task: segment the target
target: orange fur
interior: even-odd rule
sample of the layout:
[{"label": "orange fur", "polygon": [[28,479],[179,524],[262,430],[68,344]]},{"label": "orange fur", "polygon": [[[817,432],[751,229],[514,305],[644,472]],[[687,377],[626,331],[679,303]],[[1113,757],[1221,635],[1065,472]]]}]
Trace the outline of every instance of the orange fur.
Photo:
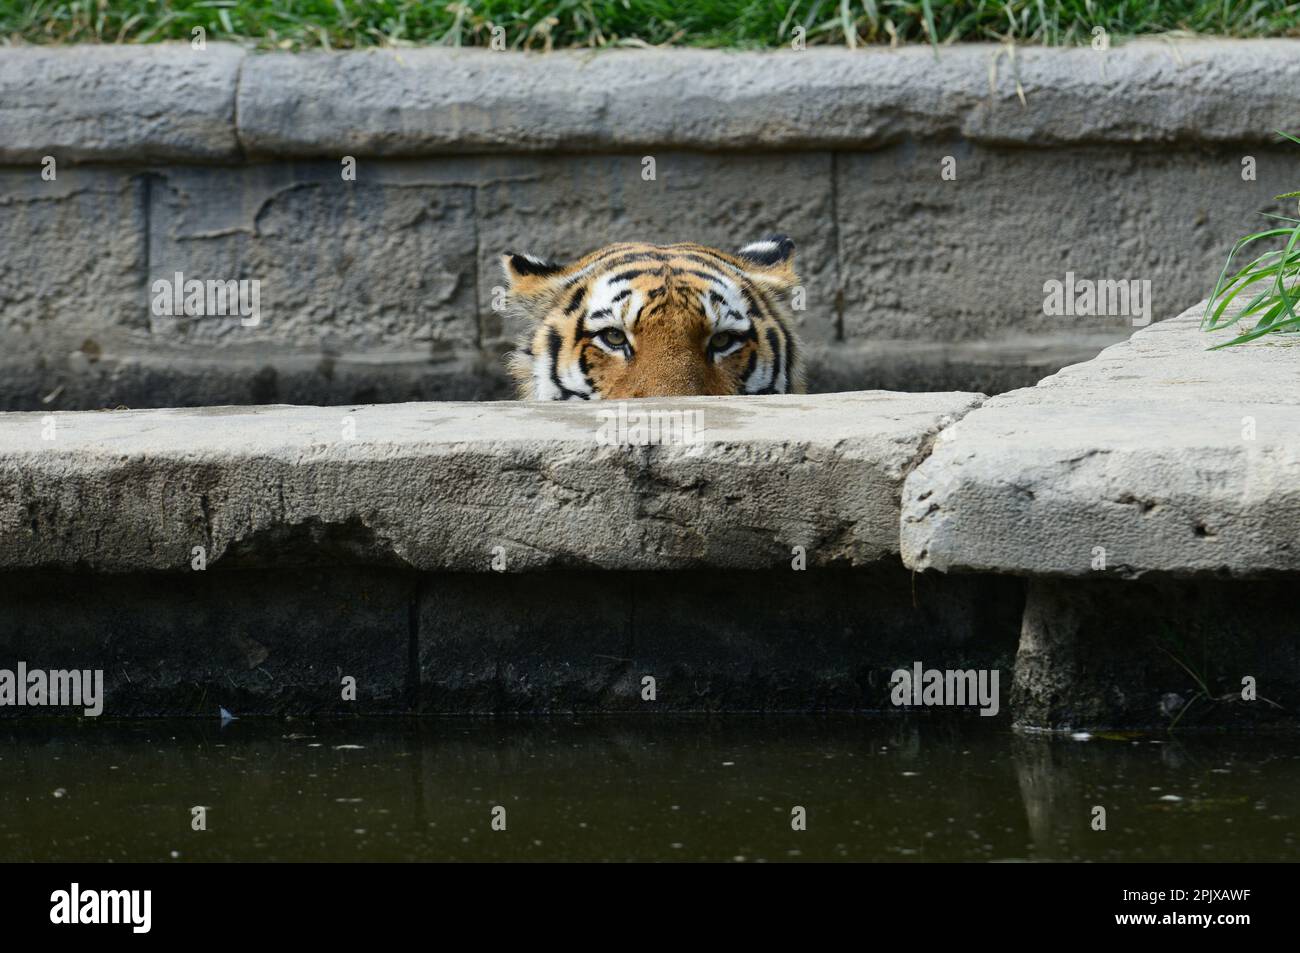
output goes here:
[{"label": "orange fur", "polygon": [[799,282],[793,267],[793,243],[776,235],[731,254],[693,243],[659,246],[637,242],[610,245],[564,266],[521,255],[502,256],[512,301],[531,326],[509,363],[522,397],[540,399],[617,399],[671,396],[803,392],[800,351],[784,296]]}]

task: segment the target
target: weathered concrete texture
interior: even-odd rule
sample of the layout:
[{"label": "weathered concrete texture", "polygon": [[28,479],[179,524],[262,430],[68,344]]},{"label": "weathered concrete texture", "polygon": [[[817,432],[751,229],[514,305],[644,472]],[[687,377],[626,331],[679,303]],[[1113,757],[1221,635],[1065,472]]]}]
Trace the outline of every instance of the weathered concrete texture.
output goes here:
[{"label": "weathered concrete texture", "polygon": [[[402,164],[366,170],[354,181],[343,180],[339,163],[258,165],[229,168],[172,168],[151,177],[149,232],[149,300],[145,301],[153,345],[219,346],[296,348],[334,357],[362,353],[374,361],[422,358],[430,362],[474,351],[479,340],[474,291],[477,246],[473,188],[447,182],[452,176]],[[186,278],[257,279],[260,283],[260,312],[256,326],[244,325],[241,316],[158,316],[152,289],[158,280],[173,282],[178,271]]]},{"label": "weathered concrete texture", "polygon": [[1019,48],[1013,61],[999,44],[946,46],[937,58],[924,45],[894,51],[819,49],[765,53],[663,50],[517,55],[479,50],[424,49],[248,57],[238,102],[239,136],[247,151],[278,156],[410,156],[441,152],[600,149],[639,147],[761,149],[842,147],[871,148],[901,140],[959,135],[975,141],[1037,145],[1102,141],[1133,143],[1263,141],[1295,119],[1300,73],[1292,41],[1240,43],[1208,41],[1138,41],[1111,50]]},{"label": "weathered concrete texture", "polygon": [[[522,575],[468,574],[431,577],[422,590],[419,653],[422,712],[667,711],[741,711],[890,710],[890,673],[920,660],[928,667],[998,669],[1007,692],[1023,596],[1018,580],[929,577],[914,579],[896,562],[861,570],[794,571],[791,567],[760,572],[719,571],[617,574],[590,572]],[[654,700],[644,697],[647,676],[653,678]]]},{"label": "weathered concrete texture", "polygon": [[[279,712],[382,714],[409,710],[416,694],[410,665],[411,605],[417,588],[410,574],[357,567],[341,569],[191,572],[186,575],[0,572],[0,666],[12,671],[20,660],[31,669],[104,671],[104,717],[175,715],[217,716],[219,705],[238,715]],[[0,707],[0,716],[81,717],[80,709]],[[355,700],[343,700],[345,675],[356,680]]]},{"label": "weathered concrete texture", "polygon": [[195,50],[187,43],[144,46],[84,45],[73,48],[43,47],[6,47],[0,51],[0,164],[36,164],[49,153],[60,161],[223,161],[240,157],[235,122],[235,94],[244,51],[228,44],[209,44],[205,50]]},{"label": "weathered concrete texture", "polygon": [[[1246,724],[1296,718],[1300,702],[1300,648],[1294,636],[1300,625],[1294,581],[1180,580],[1153,577],[1142,581],[1029,579],[1011,703],[1018,726],[1054,729],[1145,726]],[[1252,701],[1242,696],[1249,687],[1256,696]]]},{"label": "weathered concrete texture", "polygon": [[[1019,349],[1036,347],[1066,357],[1045,373],[1071,362],[1061,350],[1086,337],[1095,342],[1087,360],[1105,345],[1125,340],[1137,326],[1173,316],[1208,293],[1233,242],[1266,212],[1289,211],[1275,196],[1294,188],[1295,146],[1251,148],[1254,179],[1243,180],[1243,148],[1187,150],[1077,146],[1064,153],[984,146],[958,140],[939,140],[872,152],[836,155],[836,214],[843,281],[843,336],[845,343],[906,348],[963,343],[1003,353],[1009,362]],[[1080,280],[1138,280],[1142,306],[1095,315],[1048,313],[1044,283],[1066,281],[1068,271]],[[950,158],[952,181],[941,177]]]},{"label": "weathered concrete texture", "polygon": [[490,151],[658,148],[744,149],[873,148],[907,139],[962,136],[972,141],[1032,145],[1081,143],[1262,142],[1294,120],[1300,76],[1293,40],[1134,42],[1109,50],[1019,48],[1012,59],[1000,44],[946,46],[936,58],[929,48],[783,51],[760,53],[689,50],[630,50],[533,55],[433,48],[288,55],[246,53],[233,45],[87,46],[74,49],[8,48],[0,54],[0,162],[30,163],[49,153],[73,161],[229,160],[247,152],[284,157],[411,156]]},{"label": "weathered concrete texture", "polygon": [[1039,334],[981,341],[950,341],[942,333],[930,340],[904,339],[857,340],[824,347],[804,347],[808,366],[808,389],[815,393],[862,389],[862,382],[870,381],[870,389],[907,391],[924,390],[975,390],[989,395],[1032,385],[1062,366],[1091,359],[1101,350],[1116,341],[1117,332],[1104,331],[1088,333]]},{"label": "weathered concrete texture", "polygon": [[34,365],[52,333],[65,333],[69,338],[144,330],[146,325],[144,304],[146,189],[143,179],[127,172],[102,169],[66,170],[53,181],[44,181],[38,171],[0,170],[0,327],[6,360],[16,352],[28,352]]},{"label": "weathered concrete texture", "polygon": [[932,455],[908,478],[904,492],[901,544],[905,561],[915,569],[976,570],[1052,576],[1137,576],[1154,571],[1181,576],[1208,574],[1245,578],[1300,570],[1300,339],[1288,335],[1211,353],[1206,346],[1228,339],[1200,332],[1201,307],[1142,331],[1088,363],[1069,367],[1035,387],[994,397],[941,436]]},{"label": "weathered concrete texture", "polygon": [[[514,396],[501,359],[520,329],[503,324],[500,253],[513,248],[565,258],[590,252],[593,235],[678,240],[684,220],[698,222],[691,235],[729,249],[776,230],[798,230],[804,306],[795,316],[812,365],[835,346],[838,261],[833,240],[829,155],[716,158],[674,153],[660,156],[654,181],[644,180],[639,157],[450,160],[361,164],[356,182],[343,180],[333,162],[220,167],[167,167],[145,172],[73,169],[51,184],[32,174],[8,174],[22,209],[41,201],[62,216],[51,221],[32,212],[0,219],[0,229],[15,245],[12,268],[0,263],[5,325],[16,331],[0,363],[0,406],[24,409],[274,402],[327,403]],[[247,327],[240,315],[188,317],[157,314],[155,281],[183,279],[259,281],[259,323]],[[74,187],[128,190],[133,202],[95,235],[75,216]],[[130,256],[107,277],[119,245]]]},{"label": "weathered concrete texture", "polygon": [[188,407],[277,403],[341,405],[429,400],[498,400],[513,397],[513,390],[500,375],[497,363],[473,355],[431,362],[427,356],[293,353],[269,347],[228,347],[201,353],[196,349],[157,348],[141,345],[138,335],[82,334],[48,338],[52,352],[48,358],[30,352],[0,353],[0,406],[57,409],[83,407],[106,409],[149,406]]},{"label": "weathered concrete texture", "polygon": [[491,159],[456,164],[464,176],[480,183],[476,211],[479,252],[479,305],[485,346],[497,349],[514,344],[520,328],[509,326],[498,304],[504,284],[499,258],[504,251],[527,252],[558,261],[573,260],[610,241],[630,240],[670,243],[690,239],[731,252],[774,231],[797,236],[796,261],[803,291],[801,309],[793,312],[804,348],[820,350],[836,341],[840,257],[835,232],[833,161],[829,154],[711,155],[655,151],[652,181],[642,176],[646,168],[641,155]]},{"label": "weathered concrete texture", "polygon": [[[498,546],[512,571],[568,564],[616,569],[679,568],[765,568],[788,564],[795,546],[805,547],[809,565],[865,565],[896,554],[901,482],[940,429],[979,403],[978,395],[866,393],[814,397],[702,398],[605,404],[405,404],[338,408],[284,407],[0,415],[0,568],[79,567],[103,571],[186,570],[196,546],[204,547],[209,564],[294,565],[285,545],[325,537],[351,560],[426,569],[487,570]],[[659,415],[660,440],[681,439],[688,412],[694,440],[646,446],[602,445],[601,435],[636,441],[634,415],[615,433],[620,405],[631,415],[653,411]]]},{"label": "weathered concrete texture", "polygon": [[[516,249],[564,259],[618,240],[698,240],[729,249],[773,230],[796,239],[803,309],[796,312],[811,388],[1006,391],[1088,357],[1131,332],[1134,315],[1053,316],[1044,312],[1044,282],[1077,278],[1150,281],[1151,304],[1137,320],[1160,320],[1204,294],[1233,240],[1294,185],[1292,147],[1267,144],[1295,113],[1298,41],[1135,43],[1114,50],[1006,49],[984,45],[929,49],[746,53],[688,50],[536,56],[485,51],[414,50],[302,55],[245,53],[219,44],[0,51],[0,408],[30,410],[274,402],[329,404],[508,397],[513,393],[501,359],[518,329],[505,324],[498,254]],[[262,315],[254,328],[233,317],[176,318],[153,314],[153,281],[186,279],[260,282]],[[59,158],[57,179],[41,178],[40,156]],[[344,155],[357,159],[355,182],[343,179]]]},{"label": "weathered concrete texture", "polygon": [[[1159,320],[1201,294],[1241,225],[1289,185],[1290,156],[1259,148],[1254,182],[1242,182],[1237,152],[1166,155],[1096,149],[1069,156],[939,143],[923,148],[907,144],[869,156],[825,153],[742,155],[657,154],[654,181],[643,179],[640,155],[446,159],[360,163],[354,183],[333,162],[217,167],[159,167],[149,171],[71,168],[49,184],[33,172],[0,174],[10,196],[0,226],[11,250],[0,266],[0,320],[8,346],[0,355],[0,406],[16,409],[170,406],[285,401],[320,404],[404,400],[501,398],[513,395],[501,358],[518,330],[505,324],[498,255],[509,248],[566,259],[613,239],[677,240],[685,235],[728,248],[775,229],[797,236],[803,307],[795,313],[813,390],[1005,390],[1031,383],[1128,335],[1133,318],[1044,316],[1043,283],[1048,279],[1151,276],[1151,319]],[[153,314],[153,281],[174,281],[178,271],[187,279],[259,280],[261,313],[255,328],[230,317],[175,318]],[[939,162],[956,153],[958,181],[938,180]],[[1095,186],[1084,202],[1070,183],[1085,180]],[[1140,203],[1122,182],[1145,182]],[[1078,228],[1062,229],[1061,201]]]},{"label": "weathered concrete texture", "polygon": [[[498,357],[481,353],[474,286],[477,266],[472,188],[414,174],[402,164],[376,172],[365,183],[342,182],[338,167],[307,166],[177,167],[151,172],[96,168],[67,168],[51,183],[32,172],[0,171],[0,230],[7,251],[0,258],[0,406],[24,409],[277,402],[326,403],[503,397],[510,395]],[[185,279],[259,281],[258,323],[245,327],[240,315],[188,317],[156,314],[154,281],[176,282],[177,272]]]}]

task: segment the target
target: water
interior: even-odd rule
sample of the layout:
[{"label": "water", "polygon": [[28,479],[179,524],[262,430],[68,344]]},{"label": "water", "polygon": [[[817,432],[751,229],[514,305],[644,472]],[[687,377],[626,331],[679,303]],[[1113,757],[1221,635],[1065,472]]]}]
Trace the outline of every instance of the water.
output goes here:
[{"label": "water", "polygon": [[[684,860],[1300,860],[1300,736],[1293,734],[1104,735],[1085,740],[1020,735],[977,718],[962,722],[849,717],[801,717],[361,720],[326,722],[286,721],[83,723],[0,723],[0,861],[421,860]],[[207,831],[191,831],[192,806],[207,806]],[[792,808],[806,808],[807,830],[791,830]],[[1093,807],[1106,808],[1106,831],[1092,830]],[[506,831],[490,829],[495,806],[505,807]]]}]

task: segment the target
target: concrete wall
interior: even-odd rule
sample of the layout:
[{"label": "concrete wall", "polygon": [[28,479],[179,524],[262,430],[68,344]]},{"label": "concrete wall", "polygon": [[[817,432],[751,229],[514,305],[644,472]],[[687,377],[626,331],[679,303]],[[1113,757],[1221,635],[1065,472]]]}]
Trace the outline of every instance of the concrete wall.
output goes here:
[{"label": "concrete wall", "polygon": [[[1149,280],[1154,320],[1204,296],[1232,243],[1300,181],[1300,149],[1272,144],[1274,129],[1300,129],[1300,41],[1139,42],[1109,51],[1021,49],[1013,61],[996,45],[929,49],[760,53],[641,51],[535,56],[479,51],[413,50],[336,54],[252,54],[226,45],[0,50],[0,407],[26,410],[281,402],[318,404],[509,397],[501,356],[515,333],[493,305],[501,250],[527,250],[563,259],[615,240],[697,240],[731,248],[775,229],[795,238],[808,306],[799,316],[814,389],[1006,390],[1083,359],[1132,332],[1132,316],[1045,316],[1043,282],[1066,277]],[[245,328],[237,319],[164,317],[151,312],[153,280],[195,278],[261,282],[261,324]],[[343,156],[357,159],[355,182],[341,178]],[[43,156],[55,157],[57,177],[43,178]],[[643,178],[645,156],[655,158],[655,180]],[[941,177],[948,156],[957,178]]]},{"label": "concrete wall", "polygon": [[[219,705],[241,716],[268,714],[483,713],[890,710],[890,673],[919,659],[941,668],[1001,670],[1002,715],[1006,717],[1023,591],[1018,580],[932,576],[917,582],[896,560],[872,567],[797,573],[785,570],[621,573],[563,570],[546,573],[421,573],[362,565],[206,571],[183,574],[87,574],[1,571],[0,669],[103,670],[105,717],[184,715],[215,717]],[[80,709],[0,706],[0,717],[78,717]],[[356,679],[356,700],[342,700],[343,677]],[[646,675],[657,681],[653,703],[641,697]]]},{"label": "concrete wall", "polygon": [[[343,408],[265,407],[0,414],[0,668],[102,669],[109,715],[241,713],[796,710],[887,708],[890,672],[920,658],[933,667],[999,669],[1009,690],[1024,588],[1014,579],[912,577],[899,562],[899,502],[905,480],[941,430],[980,402],[974,394],[869,394],[704,398],[625,405],[626,411],[701,415],[690,440],[642,445],[602,439],[605,407],[591,403],[409,404]],[[0,717],[60,713],[0,705]],[[356,702],[341,700],[342,678],[356,679]],[[653,705],[641,696],[645,676],[659,680]]]},{"label": "concrete wall", "polygon": [[[1031,387],[1001,395],[891,393],[705,398],[614,404],[519,402],[0,413],[0,668],[102,669],[110,714],[214,713],[219,703],[246,712],[890,709],[888,678],[899,667],[998,671],[1005,705],[1020,725],[1055,728],[1293,722],[1300,707],[1300,604],[1300,334],[1209,352],[1198,306]],[[609,422],[647,414],[692,416],[699,424],[651,442],[608,430]],[[646,675],[660,683],[654,705],[640,695]],[[355,703],[339,696],[345,676],[358,680]],[[0,716],[51,712],[0,705]]]}]

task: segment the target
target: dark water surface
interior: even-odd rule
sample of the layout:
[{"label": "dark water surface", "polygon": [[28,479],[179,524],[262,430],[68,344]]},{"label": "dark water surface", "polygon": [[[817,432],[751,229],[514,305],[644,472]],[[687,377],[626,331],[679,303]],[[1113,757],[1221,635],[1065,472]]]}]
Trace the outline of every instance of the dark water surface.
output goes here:
[{"label": "dark water surface", "polygon": [[[856,717],[729,717],[725,720],[658,716],[489,720],[450,718],[418,720],[176,722],[0,723],[0,861],[405,860],[682,860],[1300,860],[1300,737],[1296,733],[1096,735],[1087,740],[1023,735],[982,722]],[[207,831],[191,830],[192,806],[207,806]],[[790,829],[795,806],[806,808],[807,830]],[[1106,808],[1106,831],[1092,830],[1093,806]],[[490,827],[495,806],[505,807],[506,831]]]}]

